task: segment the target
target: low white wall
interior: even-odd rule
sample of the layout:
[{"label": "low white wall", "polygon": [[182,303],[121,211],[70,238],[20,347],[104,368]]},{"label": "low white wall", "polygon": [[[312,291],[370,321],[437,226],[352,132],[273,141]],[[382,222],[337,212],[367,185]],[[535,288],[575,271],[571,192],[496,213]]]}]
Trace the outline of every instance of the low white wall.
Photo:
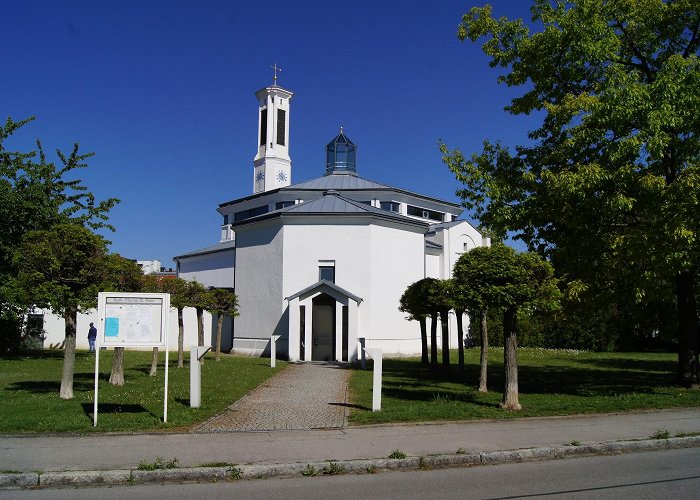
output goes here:
[{"label": "low white wall", "polygon": [[[44,314],[44,348],[63,348],[65,336],[65,320],[49,311],[38,310],[34,312]],[[188,351],[191,346],[197,345],[197,335],[196,308],[185,308],[183,312],[184,336],[184,349]],[[76,348],[88,350],[89,346],[87,337],[90,322],[97,323],[97,312],[93,310],[78,315],[77,324]],[[174,352],[178,347],[178,326],[177,309],[171,308],[169,316],[168,349]],[[215,347],[216,325],[216,317],[205,311],[203,316],[205,337],[205,344]],[[222,351],[228,351],[231,347],[231,321],[227,318],[224,322],[222,330]],[[129,349],[144,350],[151,350],[151,347],[133,348]]]}]

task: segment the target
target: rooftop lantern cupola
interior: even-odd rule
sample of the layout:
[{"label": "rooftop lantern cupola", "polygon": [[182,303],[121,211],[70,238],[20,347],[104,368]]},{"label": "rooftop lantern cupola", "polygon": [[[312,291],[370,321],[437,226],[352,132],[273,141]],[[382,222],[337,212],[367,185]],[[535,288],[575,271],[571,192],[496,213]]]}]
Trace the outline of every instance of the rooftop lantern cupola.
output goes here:
[{"label": "rooftop lantern cupola", "polygon": [[327,144],[326,149],[326,171],[325,175],[340,174],[347,174],[356,175],[356,153],[357,147],[344,133],[341,126],[340,132],[332,141]]}]

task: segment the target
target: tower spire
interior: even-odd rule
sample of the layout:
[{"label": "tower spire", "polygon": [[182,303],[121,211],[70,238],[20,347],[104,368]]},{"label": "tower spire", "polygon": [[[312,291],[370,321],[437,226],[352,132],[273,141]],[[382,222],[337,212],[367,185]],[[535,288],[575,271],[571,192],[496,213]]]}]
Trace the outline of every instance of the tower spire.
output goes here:
[{"label": "tower spire", "polygon": [[274,65],[270,67],[274,71],[273,76],[273,85],[277,85],[277,71],[282,72],[282,68],[277,67],[276,63],[274,63]]},{"label": "tower spire", "polygon": [[271,68],[273,72],[274,83],[256,92],[259,106],[258,139],[257,153],[254,159],[253,192],[258,193],[287,186],[291,184],[291,159],[289,155],[289,121],[290,103],[293,93],[281,87],[276,84],[277,74],[281,69],[275,63]]}]

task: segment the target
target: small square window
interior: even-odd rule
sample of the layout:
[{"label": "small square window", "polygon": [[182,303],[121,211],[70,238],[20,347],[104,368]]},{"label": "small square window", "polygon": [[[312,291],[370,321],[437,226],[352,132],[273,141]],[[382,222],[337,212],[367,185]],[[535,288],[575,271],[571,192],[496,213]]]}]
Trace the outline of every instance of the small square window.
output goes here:
[{"label": "small square window", "polygon": [[319,281],[323,280],[328,281],[335,284],[335,266],[319,266]]}]

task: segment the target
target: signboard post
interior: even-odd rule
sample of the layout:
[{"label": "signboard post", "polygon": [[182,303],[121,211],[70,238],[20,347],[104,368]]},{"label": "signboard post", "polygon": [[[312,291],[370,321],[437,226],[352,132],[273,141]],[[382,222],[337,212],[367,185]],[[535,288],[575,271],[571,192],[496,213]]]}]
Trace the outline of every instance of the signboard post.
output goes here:
[{"label": "signboard post", "polygon": [[373,395],[372,412],[381,411],[382,372],[382,348],[367,348],[363,350],[372,357],[374,362],[373,373]]},{"label": "signboard post", "polygon": [[190,408],[199,408],[201,405],[201,366],[200,359],[212,348],[209,346],[191,346],[190,357]]},{"label": "signboard post", "polygon": [[276,367],[276,341],[282,336],[278,335],[271,335],[271,367],[274,368]]},{"label": "signboard post", "polygon": [[165,349],[164,414],[163,421],[167,422],[168,367],[169,363],[169,355],[167,347],[168,325],[170,302],[170,295],[165,293],[144,293],[100,292],[98,296],[98,335],[96,340],[95,361],[95,379],[93,425],[97,426],[98,406],[98,389],[99,355],[101,347],[158,347]]}]

